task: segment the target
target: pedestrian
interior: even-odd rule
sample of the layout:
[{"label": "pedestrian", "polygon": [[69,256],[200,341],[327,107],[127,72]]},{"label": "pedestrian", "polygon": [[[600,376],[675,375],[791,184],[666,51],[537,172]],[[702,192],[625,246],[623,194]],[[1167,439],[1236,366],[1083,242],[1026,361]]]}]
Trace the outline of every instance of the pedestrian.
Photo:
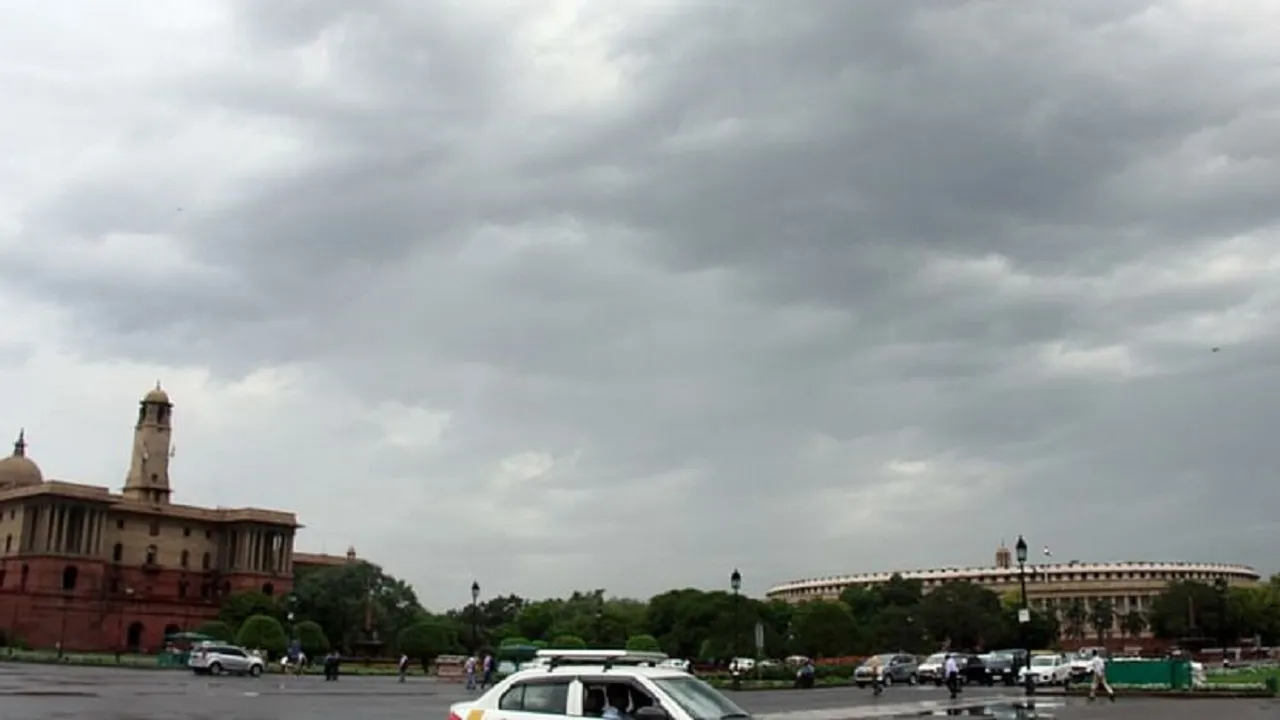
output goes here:
[{"label": "pedestrian", "polygon": [[402,654],[398,664],[398,680],[401,684],[405,682],[409,666],[409,658],[406,654]]},{"label": "pedestrian", "polygon": [[475,655],[467,656],[464,666],[464,670],[466,678],[466,689],[473,692],[476,688],[476,683],[477,661]]},{"label": "pedestrian", "polygon": [[482,690],[486,688],[491,684],[494,670],[494,658],[490,653],[486,653],[483,660],[482,667],[482,678],[480,687]]},{"label": "pedestrian", "polygon": [[944,674],[951,699],[956,699],[960,690],[960,681],[958,664],[953,654],[948,653],[944,665]]},{"label": "pedestrian", "polygon": [[1101,689],[1104,690],[1111,702],[1115,702],[1115,695],[1114,691],[1106,680],[1106,662],[1105,658],[1101,656],[1097,649],[1094,648],[1090,662],[1090,667],[1092,678],[1089,695],[1089,700],[1092,701],[1096,699],[1097,690]]}]

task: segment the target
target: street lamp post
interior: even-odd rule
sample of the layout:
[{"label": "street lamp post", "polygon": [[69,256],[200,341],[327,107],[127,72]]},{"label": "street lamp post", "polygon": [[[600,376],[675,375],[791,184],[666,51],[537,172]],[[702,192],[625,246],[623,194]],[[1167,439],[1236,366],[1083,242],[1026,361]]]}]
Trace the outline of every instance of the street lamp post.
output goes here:
[{"label": "street lamp post", "polygon": [[1020,606],[1018,618],[1021,642],[1025,655],[1025,668],[1024,683],[1025,693],[1029,696],[1035,693],[1034,680],[1031,675],[1031,649],[1029,645],[1028,628],[1030,621],[1030,612],[1027,594],[1026,577],[1026,564],[1028,556],[1028,546],[1023,536],[1019,535],[1015,548],[1016,558],[1019,570],[1020,594]]},{"label": "street lamp post", "polygon": [[133,588],[129,587],[125,589],[126,603],[123,607],[119,608],[118,615],[117,640],[116,660],[119,664],[125,644],[124,630],[123,625],[125,610],[131,606],[132,597],[134,593]]},{"label": "street lamp post", "polygon": [[480,593],[480,587],[478,581],[473,581],[471,588],[472,607],[471,610],[471,644],[473,654],[478,652],[478,600]]},{"label": "street lamp post", "polygon": [[1219,577],[1214,582],[1214,588],[1217,594],[1219,607],[1218,618],[1218,639],[1222,649],[1224,663],[1227,658],[1227,647],[1229,643],[1228,626],[1228,584],[1225,578]]},{"label": "street lamp post", "polygon": [[298,639],[296,631],[296,608],[298,600],[296,594],[290,593],[286,600],[288,609],[287,616],[287,620],[289,624],[289,630],[290,650]]},{"label": "street lamp post", "polygon": [[730,583],[733,594],[733,601],[734,605],[733,612],[734,619],[733,634],[732,682],[732,689],[741,690],[740,670],[737,666],[740,655],[740,647],[739,643],[740,637],[740,591],[742,579],[740,571],[735,568],[730,577]]},{"label": "street lamp post", "polygon": [[70,596],[70,592],[64,590],[62,601],[59,640],[57,644],[57,657],[60,661],[64,655],[67,613]]}]

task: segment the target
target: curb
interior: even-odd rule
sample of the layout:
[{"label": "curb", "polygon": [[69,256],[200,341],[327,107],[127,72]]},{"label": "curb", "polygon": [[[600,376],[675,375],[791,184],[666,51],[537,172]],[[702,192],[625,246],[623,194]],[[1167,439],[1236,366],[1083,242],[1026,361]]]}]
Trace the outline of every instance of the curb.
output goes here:
[{"label": "curb", "polygon": [[[1202,690],[1192,691],[1158,690],[1145,691],[1116,689],[1115,694],[1116,698],[1144,698],[1167,699],[1202,700],[1225,699],[1275,699],[1273,695],[1265,691],[1224,691]],[[1055,690],[1039,690],[1036,696],[1061,697],[1088,697],[1088,692],[1082,692]]]}]

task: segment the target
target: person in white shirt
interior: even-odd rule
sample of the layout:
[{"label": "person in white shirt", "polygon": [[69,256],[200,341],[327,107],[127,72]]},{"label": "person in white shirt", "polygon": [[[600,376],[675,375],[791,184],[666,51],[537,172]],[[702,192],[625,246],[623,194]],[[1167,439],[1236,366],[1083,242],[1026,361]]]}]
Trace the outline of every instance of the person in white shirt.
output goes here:
[{"label": "person in white shirt", "polygon": [[1089,696],[1090,701],[1095,700],[1098,689],[1103,689],[1111,701],[1115,702],[1115,693],[1106,680],[1106,660],[1094,649],[1092,655],[1090,662],[1090,667],[1092,678]]},{"label": "person in white shirt", "polygon": [[956,661],[954,655],[948,654],[945,661],[944,668],[944,677],[952,699],[956,698],[959,692],[960,686],[959,669]]},{"label": "person in white shirt", "polygon": [[466,689],[473,692],[476,688],[477,658],[473,655],[467,657],[464,665],[464,669],[466,678]]}]

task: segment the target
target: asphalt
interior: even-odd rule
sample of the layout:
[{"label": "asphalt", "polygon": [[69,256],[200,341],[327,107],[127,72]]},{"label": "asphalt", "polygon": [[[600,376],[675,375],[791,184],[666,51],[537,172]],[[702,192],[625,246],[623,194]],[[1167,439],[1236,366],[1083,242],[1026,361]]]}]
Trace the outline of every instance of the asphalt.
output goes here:
[{"label": "asphalt", "polygon": [[[449,705],[470,697],[463,687],[426,678],[411,678],[403,685],[390,677],[346,677],[333,684],[318,678],[199,678],[185,673],[0,663],[0,717],[4,720],[291,720],[400,719],[447,720]],[[1024,701],[1015,692],[971,691],[954,704],[935,688],[892,688],[878,698],[868,691],[851,688],[730,693],[736,702],[761,720],[782,720],[779,715],[797,713],[786,720],[855,720],[878,717],[965,716],[1028,720],[1039,717],[1072,720],[1148,719],[1153,720],[1274,720],[1280,716],[1280,702],[1252,700],[1156,700],[1125,698],[1114,704],[1102,702],[1090,704],[1083,698],[1040,698],[1034,710],[1018,708]]]}]

